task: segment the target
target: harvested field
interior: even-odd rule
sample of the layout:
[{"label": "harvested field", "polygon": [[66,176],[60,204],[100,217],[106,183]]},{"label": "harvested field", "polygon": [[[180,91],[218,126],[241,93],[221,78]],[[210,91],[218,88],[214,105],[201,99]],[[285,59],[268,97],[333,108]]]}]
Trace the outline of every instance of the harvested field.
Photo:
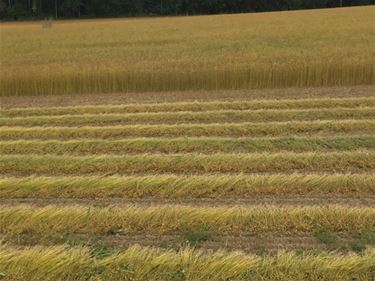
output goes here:
[{"label": "harvested field", "polygon": [[[375,245],[375,126],[373,97],[364,95],[341,98],[274,99],[195,102],[82,105],[62,107],[8,107],[1,110],[0,127],[0,237],[6,243],[0,255],[0,264],[8,274],[13,265],[42,259],[56,250],[56,259],[72,253],[97,253],[106,257],[87,261],[91,269],[83,275],[97,277],[95,266],[104,267],[102,280],[117,278],[117,274],[124,274],[120,269],[112,270],[117,258],[133,250],[132,255],[143,253],[159,255],[180,255],[184,250],[207,260],[211,255],[238,255],[236,251],[241,250],[239,262],[243,264],[249,256],[257,261],[252,270],[247,264],[238,276],[239,280],[248,280],[247,274],[270,280],[287,280],[300,277],[297,271],[274,271],[271,279],[265,263],[274,263],[283,255],[295,265],[304,261],[296,252],[303,251],[306,259],[323,259],[316,269],[306,264],[306,272],[346,278],[350,276],[366,281],[372,274],[368,267],[374,265],[370,253]],[[341,258],[342,263],[357,260],[355,271],[336,270],[328,264]],[[132,261],[126,256],[126,266],[145,267],[144,263]],[[33,278],[38,275],[18,269],[12,272]],[[57,250],[61,244],[70,245],[68,250]],[[70,264],[71,276],[78,273]],[[319,277],[301,280],[323,280]],[[228,257],[220,263],[228,265]],[[162,274],[160,267],[154,274]],[[327,256],[326,251],[337,251]],[[168,263],[166,272],[172,272]],[[321,257],[316,251],[324,253]]]},{"label": "harvested field", "polygon": [[59,141],[16,141],[0,142],[0,153],[5,154],[40,154],[71,155],[112,154],[120,155],[125,154],[160,153],[170,154],[185,153],[200,153],[204,154],[225,153],[235,153],[278,152],[289,151],[294,152],[317,151],[321,152],[330,151],[370,150],[375,149],[375,136],[340,136],[338,137],[312,137],[288,138],[284,137],[278,138],[219,138],[214,137],[170,138],[135,138],[124,140],[109,141],[107,140],[81,140]]},{"label": "harvested field", "polygon": [[172,103],[210,102],[214,101],[218,102],[235,101],[239,100],[244,101],[282,99],[288,100],[293,99],[311,99],[367,97],[374,97],[375,86],[371,83],[370,85],[338,86],[327,87],[281,88],[234,90],[196,91],[187,91],[145,92],[111,93],[101,94],[96,93],[76,94],[46,95],[41,99],[38,95],[18,96],[4,96],[1,98],[3,109],[13,109],[17,111],[22,108],[31,107],[35,109],[35,107],[70,107],[79,105],[84,106],[125,105],[137,103]]},{"label": "harvested field", "polygon": [[320,136],[341,135],[345,134],[349,135],[358,134],[371,135],[375,130],[375,120],[351,120],[333,121],[285,122],[245,123],[219,124],[202,124],[154,125],[138,125],[102,127],[17,127],[0,127],[0,134],[1,140],[49,140],[53,139],[58,140],[83,139],[119,139],[135,137],[231,137],[277,137],[294,135],[301,136],[317,135]]},{"label": "harvested field", "polygon": [[254,111],[250,110],[240,111],[226,111],[222,110],[218,111],[196,112],[173,112],[151,113],[117,114],[92,114],[72,115],[50,116],[41,116],[0,118],[0,126],[22,126],[26,127],[41,126],[103,126],[118,125],[141,124],[182,124],[187,123],[196,124],[227,123],[250,122],[284,122],[290,120],[302,121],[315,120],[343,120],[352,119],[363,120],[375,118],[375,110],[371,107],[363,108],[345,108],[298,110],[262,110]]},{"label": "harvested field", "polygon": [[[10,273],[10,278],[16,278],[23,275],[29,280],[38,280],[45,277],[45,268],[49,269],[48,273],[51,279],[66,276],[72,280],[78,280],[84,278],[99,278],[103,280],[112,280],[116,279],[131,280],[165,280],[165,276],[175,275],[181,275],[188,280],[222,280],[234,278],[241,280],[246,280],[250,278],[255,278],[259,280],[303,280],[305,272],[309,272],[314,276],[309,280],[348,280],[346,276],[354,276],[359,280],[369,280],[373,266],[374,252],[369,250],[363,255],[350,254],[345,256],[334,254],[320,256],[305,254],[301,256],[286,252],[280,252],[274,257],[258,257],[237,252],[229,253],[222,251],[214,253],[207,253],[186,247],[177,251],[152,249],[133,246],[127,250],[116,254],[105,253],[104,258],[96,259],[94,250],[87,247],[80,247],[69,249],[62,247],[44,247],[16,248],[2,247],[0,253],[0,266]],[[149,265],[158,265],[157,269],[151,269]],[[186,269],[181,273],[181,266]]]},{"label": "harvested field", "polygon": [[355,8],[277,13],[127,20],[122,19],[55,22],[50,29],[41,29],[36,23],[1,23],[0,84],[0,279],[7,281],[74,281],[78,280],[97,281],[111,280],[138,281],[332,281],[369,281],[375,278],[375,88],[373,61],[368,59],[373,55],[372,6]]},{"label": "harvested field", "polygon": [[[15,197],[9,198],[4,197],[0,198],[0,203],[5,206],[30,205],[38,207],[46,207],[51,205],[58,206],[77,206],[114,207],[126,207],[134,205],[140,207],[150,207],[169,205],[174,205],[190,207],[242,207],[267,206],[280,207],[323,206],[332,206],[339,205],[353,207],[372,207],[375,203],[375,198],[361,194],[356,197],[352,197],[345,195],[317,196],[293,194],[282,194],[278,196],[270,195],[261,195],[250,197],[241,197],[237,196],[221,198],[203,197],[196,198],[187,196],[167,198],[161,198],[156,196],[152,197],[147,197],[135,198],[130,196],[126,198],[120,197],[87,197],[83,198],[79,197],[75,198],[69,197],[57,196],[53,198],[46,196],[44,197],[37,193],[34,197],[25,197],[19,198]],[[104,196],[108,196],[104,192]]]},{"label": "harvested field", "polygon": [[234,198],[238,200],[256,198],[260,200],[267,196],[283,197],[296,195],[310,197],[327,195],[331,197],[338,196],[346,196],[350,198],[372,197],[375,192],[375,176],[371,174],[335,174],[281,174],[249,175],[214,175],[192,176],[162,175],[138,176],[87,176],[65,177],[9,177],[0,179],[0,198],[83,198],[120,198],[124,199],[147,198],[153,199],[162,198],[191,198],[195,200],[206,198],[214,198],[218,200],[228,198]]},{"label": "harvested field", "polygon": [[0,208],[0,214],[2,218],[0,224],[1,234],[35,233],[40,234],[73,233],[104,234],[109,233],[137,233],[142,232],[158,234],[165,234],[177,232],[182,232],[187,229],[213,231],[218,233],[235,235],[274,232],[314,232],[321,228],[335,232],[360,232],[366,230],[375,232],[375,210],[371,208],[354,208],[337,206],[323,207],[298,207],[278,208],[274,207],[238,208],[210,208],[179,206],[137,207],[115,208],[79,207],[75,206],[59,207],[53,205],[43,208],[38,208],[25,206]]},{"label": "harvested field", "polygon": [[101,114],[147,113],[166,112],[174,112],[185,111],[194,112],[226,110],[249,110],[272,109],[292,109],[335,108],[351,108],[375,106],[375,97],[364,97],[362,98],[332,98],[310,99],[272,100],[239,101],[227,102],[195,102],[144,104],[118,105],[75,106],[67,107],[30,108],[13,108],[0,110],[0,117],[7,117],[47,116],[63,115]]},{"label": "harvested field", "polygon": [[300,172],[338,172],[343,173],[347,172],[368,173],[375,169],[375,152],[369,151],[358,151],[360,152],[298,153],[257,154],[216,154],[210,155],[190,154],[162,155],[158,154],[150,155],[149,154],[129,156],[64,156],[4,155],[0,160],[0,167],[4,175],[24,176],[37,175],[97,175],[163,173],[190,174],[219,173],[257,173]]}]

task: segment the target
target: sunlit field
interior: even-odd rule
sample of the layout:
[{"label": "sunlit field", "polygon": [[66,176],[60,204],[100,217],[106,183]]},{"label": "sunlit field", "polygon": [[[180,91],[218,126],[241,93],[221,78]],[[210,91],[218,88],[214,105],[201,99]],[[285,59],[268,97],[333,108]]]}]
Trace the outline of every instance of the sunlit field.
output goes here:
[{"label": "sunlit field", "polygon": [[151,91],[191,90],[204,89],[239,89],[275,87],[373,84],[375,80],[374,68],[375,42],[373,23],[375,8],[371,7],[282,12],[253,14],[160,18],[68,21],[57,21],[49,28],[43,28],[41,23],[1,23],[1,62],[0,95],[17,95]]},{"label": "sunlit field", "polygon": [[113,281],[373,281],[375,272],[375,152],[374,6],[340,9],[213,16],[65,21],[54,22],[50,28],[43,28],[40,22],[1,23],[0,130],[0,281]]}]

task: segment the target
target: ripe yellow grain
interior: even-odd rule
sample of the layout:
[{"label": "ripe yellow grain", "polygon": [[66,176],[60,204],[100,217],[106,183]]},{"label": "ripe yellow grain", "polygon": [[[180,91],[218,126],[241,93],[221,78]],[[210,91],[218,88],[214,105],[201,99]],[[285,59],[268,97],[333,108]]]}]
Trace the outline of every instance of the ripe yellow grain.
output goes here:
[{"label": "ripe yellow grain", "polygon": [[0,95],[16,95],[111,92],[185,90],[309,86],[374,84],[374,63],[369,58],[374,57],[373,22],[374,6],[338,9],[250,14],[129,20],[125,19],[57,22],[51,29],[43,29],[40,25],[28,23],[19,25],[1,24],[2,43],[0,47],[1,72],[0,83]]}]

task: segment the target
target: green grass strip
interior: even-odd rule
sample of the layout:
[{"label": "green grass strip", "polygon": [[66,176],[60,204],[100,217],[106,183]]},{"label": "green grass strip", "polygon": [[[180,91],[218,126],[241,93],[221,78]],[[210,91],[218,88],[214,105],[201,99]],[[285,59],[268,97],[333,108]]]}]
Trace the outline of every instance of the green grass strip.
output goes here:
[{"label": "green grass strip", "polygon": [[163,112],[167,112],[190,111],[194,112],[224,110],[249,110],[272,109],[296,109],[329,108],[341,107],[343,108],[366,107],[375,107],[375,97],[358,97],[356,98],[326,98],[304,99],[263,100],[245,101],[213,102],[191,102],[169,103],[135,104],[109,105],[98,105],[55,107],[14,108],[0,110],[0,117],[7,117],[38,116],[48,115],[52,116],[56,115],[103,114],[128,113]]},{"label": "green grass strip", "polygon": [[349,281],[353,280],[366,281],[371,279],[373,271],[375,255],[374,249],[368,249],[365,253],[360,255],[352,253],[341,255],[337,253],[326,253],[316,254],[288,252],[282,251],[273,256],[262,256],[250,255],[239,252],[232,252],[222,251],[208,252],[187,247],[183,247],[178,250],[164,250],[137,246],[133,246],[124,251],[111,254],[101,259],[96,258],[94,249],[87,247],[82,247],[67,248],[62,246],[46,247],[37,246],[21,249],[2,245],[0,249],[0,267],[6,280],[52,281],[59,280],[71,281],[82,280],[123,281],[130,280],[143,281],[156,280],[171,281],[175,280],[198,281],[213,281],[236,280],[240,281],[257,280],[282,281],[298,280],[303,281],[329,281],[336,280]]},{"label": "green grass strip", "polygon": [[375,195],[375,175],[347,174],[322,175],[314,174],[307,175],[299,174],[276,174],[274,175],[220,175],[198,176],[160,175],[122,177],[116,176],[103,177],[97,176],[57,177],[34,177],[12,178],[0,178],[0,198],[94,198],[226,198],[231,197],[252,198],[256,196],[277,196],[294,195],[315,196],[324,195],[351,196],[358,197]]},{"label": "green grass strip", "polygon": [[190,124],[168,125],[140,125],[101,127],[82,127],[78,128],[68,127],[34,127],[30,128],[10,127],[0,127],[0,140],[18,140],[22,139],[27,140],[49,140],[54,139],[58,140],[81,139],[117,139],[135,137],[192,137],[197,136],[216,137],[260,137],[271,136],[310,135],[333,135],[337,134],[341,135],[356,134],[375,134],[375,120],[343,120],[339,121],[308,121],[296,122],[250,123],[226,124]]},{"label": "green grass strip", "polygon": [[8,117],[0,118],[0,126],[23,126],[27,127],[36,126],[95,126],[118,125],[145,124],[153,124],[214,123],[259,122],[273,122],[278,121],[280,122],[293,120],[298,121],[323,120],[369,119],[375,118],[375,108],[341,108],[290,110],[272,110],[240,111],[218,111],[196,112],[172,112],[150,113],[107,114],[94,114],[72,115],[50,116],[16,117]]},{"label": "green grass strip", "polygon": [[114,174],[172,173],[183,174],[224,173],[238,173],[295,172],[372,172],[375,168],[375,151],[357,151],[355,152],[305,153],[250,154],[215,154],[211,155],[189,154],[165,155],[147,155],[107,156],[48,156],[20,155],[3,155],[0,159],[0,170],[2,175],[78,175],[99,174],[103,175]]},{"label": "green grass strip", "polygon": [[217,153],[228,153],[273,152],[290,151],[294,152],[317,151],[346,151],[364,149],[375,149],[375,136],[347,136],[349,137],[303,138],[206,138],[184,138],[172,139],[152,138],[130,139],[114,141],[102,140],[86,140],[56,141],[20,141],[0,142],[0,154],[36,154],[75,155],[106,154],[113,154],[120,155],[124,154],[155,153],[188,153],[197,152],[206,154]]}]

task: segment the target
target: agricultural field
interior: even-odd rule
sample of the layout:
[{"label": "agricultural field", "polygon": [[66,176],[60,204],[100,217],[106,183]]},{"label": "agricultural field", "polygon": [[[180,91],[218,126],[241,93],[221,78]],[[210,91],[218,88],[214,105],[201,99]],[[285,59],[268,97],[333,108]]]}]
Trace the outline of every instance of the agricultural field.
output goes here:
[{"label": "agricultural field", "polygon": [[66,21],[55,22],[51,28],[42,28],[40,23],[1,23],[0,132],[0,280],[103,281],[107,280],[162,281],[249,281],[332,281],[372,281],[375,277],[375,84],[373,56],[375,39],[372,24],[375,7],[291,12],[171,18]]},{"label": "agricultural field", "polygon": [[42,28],[41,22],[27,23],[5,23],[0,25],[1,38],[0,55],[1,64],[0,95],[18,95],[123,92],[194,90],[210,90],[306,86],[344,86],[375,83],[374,65],[375,49],[375,38],[373,30],[374,6],[364,7],[271,13],[144,19],[122,19],[67,21],[55,21],[51,28]]}]

